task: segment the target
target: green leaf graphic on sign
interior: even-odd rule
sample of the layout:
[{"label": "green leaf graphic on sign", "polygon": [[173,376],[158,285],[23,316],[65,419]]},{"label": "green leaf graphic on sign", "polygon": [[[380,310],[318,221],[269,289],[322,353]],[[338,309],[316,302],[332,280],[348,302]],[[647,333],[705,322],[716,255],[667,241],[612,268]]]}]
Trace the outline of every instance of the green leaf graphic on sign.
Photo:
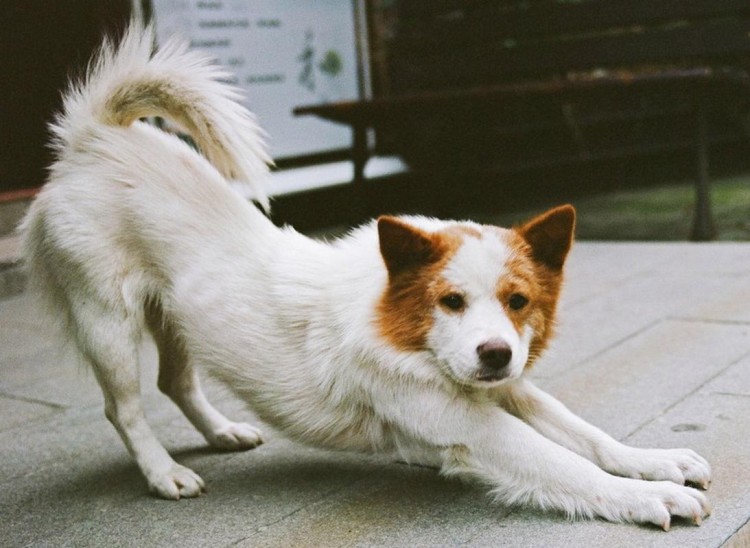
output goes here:
[{"label": "green leaf graphic on sign", "polygon": [[318,65],[319,70],[330,77],[334,77],[341,73],[343,66],[340,54],[334,50],[328,50],[325,54],[322,61]]}]

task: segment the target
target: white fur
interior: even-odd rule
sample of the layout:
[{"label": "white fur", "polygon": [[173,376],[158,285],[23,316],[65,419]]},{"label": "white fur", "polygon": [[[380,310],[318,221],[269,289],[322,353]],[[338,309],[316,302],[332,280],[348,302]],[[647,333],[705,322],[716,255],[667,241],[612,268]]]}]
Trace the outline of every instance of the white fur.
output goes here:
[{"label": "white fur", "polygon": [[[651,451],[627,448],[581,420],[520,376],[532,334],[526,329],[518,334],[491,292],[511,252],[497,237],[468,238],[443,273],[472,300],[461,319],[441,317],[439,311],[426,350],[408,352],[395,349],[378,331],[375,311],[389,280],[372,223],[331,244],[311,240],[289,228],[277,229],[260,211],[230,190],[226,177],[262,177],[266,156],[251,117],[217,79],[222,74],[173,41],[151,59],[152,31],[133,26],[117,53],[108,46],[86,83],[67,94],[66,109],[55,125],[58,160],[24,223],[25,254],[33,285],[61,317],[83,356],[91,362],[105,397],[105,410],[155,493],[168,498],[197,496],[204,483],[194,472],[172,461],[145,421],[138,394],[137,342],[144,329],[151,329],[160,351],[160,386],[213,445],[233,449],[252,448],[262,440],[254,426],[229,421],[205,401],[194,366],[205,368],[232,388],[263,419],[300,441],[331,448],[388,452],[440,466],[444,473],[479,478],[501,501],[528,503],[580,516],[600,516],[610,520],[652,522],[667,528],[672,514],[698,521],[709,512],[705,496],[680,484],[686,480],[706,485],[711,474],[707,462],[688,450]],[[474,365],[476,345],[488,337],[503,337],[513,346],[512,378],[487,388],[454,382]],[[179,140],[132,118],[144,113],[143,105],[156,105],[159,115],[173,114],[193,135],[209,161]],[[446,221],[411,217],[404,220],[431,232],[451,225]],[[125,92],[130,101],[111,102],[112,94]]]},{"label": "white fur", "polygon": [[472,379],[481,367],[476,350],[479,345],[497,339],[505,341],[511,347],[512,359],[508,366],[508,378],[516,378],[520,376],[528,359],[529,346],[533,333],[529,325],[522,333],[518,333],[496,296],[498,280],[507,274],[505,265],[512,255],[512,250],[493,233],[482,232],[482,238],[466,238],[462,245],[446,266],[442,276],[453,288],[464,296],[468,306],[463,314],[455,314],[436,308],[434,313],[435,321],[429,339],[431,347],[436,349],[436,356],[456,381],[466,383]]}]

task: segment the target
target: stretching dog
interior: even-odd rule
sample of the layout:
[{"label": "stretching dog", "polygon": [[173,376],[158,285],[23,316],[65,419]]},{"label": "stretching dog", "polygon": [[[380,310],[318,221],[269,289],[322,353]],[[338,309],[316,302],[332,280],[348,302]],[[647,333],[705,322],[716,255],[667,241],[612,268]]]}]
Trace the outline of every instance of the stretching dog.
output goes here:
[{"label": "stretching dog", "polygon": [[[710,512],[705,496],[685,483],[708,487],[710,465],[690,449],[648,450],[627,447],[580,419],[524,377],[551,337],[565,258],[571,246],[575,215],[572,206],[559,207],[512,229],[419,217],[383,217],[330,244],[312,240],[289,228],[277,229],[260,210],[231,190],[229,179],[249,182],[263,208],[269,206],[261,188],[269,160],[252,117],[238,102],[235,90],[222,83],[225,73],[174,39],[152,56],[153,30],[134,23],[119,46],[106,43],[85,80],[66,93],[63,112],[52,126],[57,156],[48,181],[23,222],[25,257],[33,285],[59,315],[81,354],[91,363],[105,397],[105,410],[156,495],[173,499],[198,496],[205,488],[201,477],[172,459],[148,427],[139,398],[138,345],[144,329],[153,335],[159,350],[159,385],[212,445],[226,449],[249,449],[261,443],[261,432],[254,426],[230,421],[210,405],[201,390],[195,367],[204,367],[246,401],[260,418],[300,441],[322,447],[391,453],[405,460],[439,466],[443,474],[479,478],[502,503],[528,503],[582,517],[599,516],[612,521],[649,522],[668,529],[673,515],[699,522]],[[148,116],[164,116],[181,124],[192,136],[202,155],[180,140],[138,120]]]}]

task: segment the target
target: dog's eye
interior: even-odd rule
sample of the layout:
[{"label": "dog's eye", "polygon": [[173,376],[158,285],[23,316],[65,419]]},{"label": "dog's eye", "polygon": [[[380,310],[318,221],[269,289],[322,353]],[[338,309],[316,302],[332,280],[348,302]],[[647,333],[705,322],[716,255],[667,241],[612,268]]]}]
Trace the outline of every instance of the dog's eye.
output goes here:
[{"label": "dog's eye", "polygon": [[527,305],[529,301],[527,297],[519,293],[511,294],[508,304],[511,309],[516,311],[522,309]]},{"label": "dog's eye", "polygon": [[463,296],[457,293],[452,293],[447,295],[446,295],[440,299],[441,304],[447,308],[454,311],[459,311],[465,308],[465,301]]}]

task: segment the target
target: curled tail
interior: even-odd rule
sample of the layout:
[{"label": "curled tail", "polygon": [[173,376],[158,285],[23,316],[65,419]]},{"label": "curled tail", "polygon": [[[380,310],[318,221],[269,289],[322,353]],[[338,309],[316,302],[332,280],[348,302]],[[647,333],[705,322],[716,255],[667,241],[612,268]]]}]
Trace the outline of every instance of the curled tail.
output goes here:
[{"label": "curled tail", "polygon": [[69,146],[74,145],[92,123],[127,127],[141,117],[160,116],[178,123],[189,133],[200,150],[224,177],[248,183],[259,203],[268,211],[269,203],[262,185],[271,161],[253,115],[238,102],[241,98],[240,91],[224,82],[231,75],[213,63],[210,57],[195,51],[188,51],[187,43],[176,38],[170,39],[153,54],[154,31],[151,25],[145,27],[139,23],[132,23],[118,46],[107,40],[92,64],[84,81],[71,87],[64,97],[64,108],[51,127],[57,152],[62,155]]}]

